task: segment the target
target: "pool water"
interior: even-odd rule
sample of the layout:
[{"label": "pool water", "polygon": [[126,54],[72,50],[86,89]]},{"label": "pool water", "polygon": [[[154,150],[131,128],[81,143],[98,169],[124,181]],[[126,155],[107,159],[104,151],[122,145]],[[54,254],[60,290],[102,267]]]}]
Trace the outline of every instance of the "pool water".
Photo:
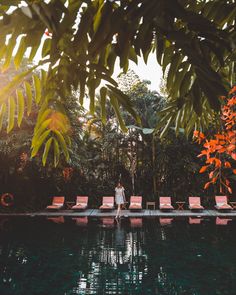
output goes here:
[{"label": "pool water", "polygon": [[34,218],[0,219],[0,295],[42,295],[101,294],[184,295],[236,295],[236,220],[214,219],[195,220],[187,219],[157,219],[124,218],[118,224],[111,218],[95,219],[80,218],[75,220],[68,218],[59,217],[51,220]]}]

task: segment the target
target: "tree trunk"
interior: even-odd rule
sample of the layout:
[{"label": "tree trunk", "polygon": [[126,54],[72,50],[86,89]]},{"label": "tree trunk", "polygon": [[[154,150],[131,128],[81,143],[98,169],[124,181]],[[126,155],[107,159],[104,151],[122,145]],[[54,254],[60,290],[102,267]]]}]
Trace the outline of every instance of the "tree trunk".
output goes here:
[{"label": "tree trunk", "polygon": [[155,138],[156,137],[152,136],[152,158],[153,174],[153,190],[155,197],[157,194],[157,188],[156,173],[156,149]]}]

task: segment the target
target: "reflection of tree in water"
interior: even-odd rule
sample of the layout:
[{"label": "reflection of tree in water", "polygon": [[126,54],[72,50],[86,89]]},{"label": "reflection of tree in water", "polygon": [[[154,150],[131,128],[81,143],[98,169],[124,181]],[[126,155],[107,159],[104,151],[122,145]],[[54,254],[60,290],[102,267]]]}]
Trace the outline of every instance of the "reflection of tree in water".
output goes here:
[{"label": "reflection of tree in water", "polygon": [[8,295],[23,294],[31,294],[35,295],[42,294],[58,295],[83,294],[147,294],[178,295],[189,294],[193,295],[212,294],[232,294],[227,292],[229,286],[235,289],[236,264],[235,241],[232,237],[233,227],[217,228],[211,223],[201,226],[188,226],[185,222],[175,224],[170,227],[159,227],[157,222],[152,221],[143,227],[136,229],[128,228],[122,224],[115,225],[111,228],[101,228],[96,225],[85,228],[74,227],[70,224],[64,225],[35,224],[27,228],[22,225],[5,238],[0,237],[0,294]]}]

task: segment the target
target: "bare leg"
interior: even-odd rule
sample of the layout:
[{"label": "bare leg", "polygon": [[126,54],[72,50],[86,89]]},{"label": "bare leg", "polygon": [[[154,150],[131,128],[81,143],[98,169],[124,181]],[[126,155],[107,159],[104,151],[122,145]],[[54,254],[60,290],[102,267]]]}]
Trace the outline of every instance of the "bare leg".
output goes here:
[{"label": "bare leg", "polygon": [[116,217],[117,218],[120,216],[121,206],[119,203],[118,205]]},{"label": "bare leg", "polygon": [[121,204],[119,204],[119,216],[121,216],[121,212],[122,208]]}]

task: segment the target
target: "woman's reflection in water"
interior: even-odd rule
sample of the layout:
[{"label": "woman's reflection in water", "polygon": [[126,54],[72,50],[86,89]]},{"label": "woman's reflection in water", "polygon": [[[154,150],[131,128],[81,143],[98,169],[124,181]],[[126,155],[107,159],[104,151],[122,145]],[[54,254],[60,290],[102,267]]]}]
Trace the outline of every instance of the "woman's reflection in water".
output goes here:
[{"label": "woman's reflection in water", "polygon": [[126,258],[124,254],[126,243],[125,245],[126,237],[125,230],[122,228],[120,219],[116,219],[117,226],[115,232],[115,246],[117,249],[117,255],[116,259],[117,269],[121,272],[126,272],[129,270],[128,263],[129,259],[127,256]]},{"label": "woman's reflection in water", "polygon": [[115,232],[115,243],[116,247],[121,248],[125,247],[125,232],[123,228],[121,226],[121,220],[119,219],[115,219],[116,221],[117,226]]}]

